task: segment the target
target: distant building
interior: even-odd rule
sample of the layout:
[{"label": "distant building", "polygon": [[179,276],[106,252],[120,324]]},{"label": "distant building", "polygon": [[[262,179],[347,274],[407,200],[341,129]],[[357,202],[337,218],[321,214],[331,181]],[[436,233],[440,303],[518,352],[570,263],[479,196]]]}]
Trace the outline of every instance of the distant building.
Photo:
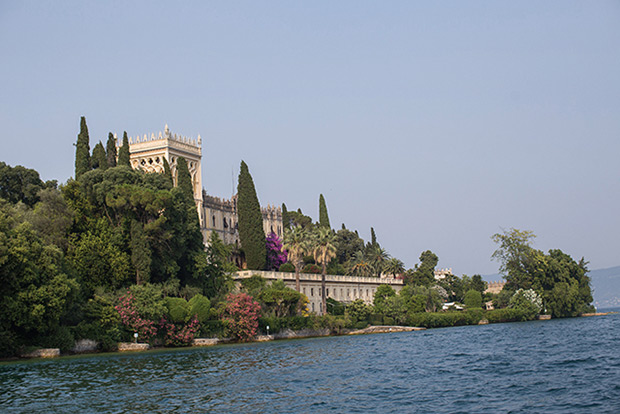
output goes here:
[{"label": "distant building", "polygon": [[492,282],[488,282],[488,286],[484,293],[499,294],[497,293],[501,292],[506,283],[505,281],[494,281]]},{"label": "distant building", "polygon": [[435,280],[440,280],[444,279],[447,275],[452,275],[452,268],[447,268],[443,269],[439,269],[434,271],[434,276]]},{"label": "distant building", "polygon": [[[216,232],[226,244],[238,245],[239,241],[238,231],[237,200],[236,194],[229,200],[208,195],[202,186],[201,175],[202,140],[200,135],[195,139],[171,133],[167,124],[162,133],[131,137],[129,139],[130,165],[135,169],[141,169],[147,172],[164,173],[164,157],[170,166],[174,185],[177,179],[177,162],[179,157],[184,157],[187,162],[192,181],[194,197],[198,212],[203,240],[207,244],[212,232]],[[269,206],[261,208],[263,219],[263,226],[266,235],[274,231],[281,239],[283,235],[282,213],[281,207]],[[120,144],[117,139],[117,146]]]}]

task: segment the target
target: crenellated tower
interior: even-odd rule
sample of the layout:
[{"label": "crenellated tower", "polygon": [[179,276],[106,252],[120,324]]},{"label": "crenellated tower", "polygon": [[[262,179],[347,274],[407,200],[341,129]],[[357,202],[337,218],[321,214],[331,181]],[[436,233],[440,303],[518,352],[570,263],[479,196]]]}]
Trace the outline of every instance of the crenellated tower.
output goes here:
[{"label": "crenellated tower", "polygon": [[[171,133],[166,123],[163,133],[154,134],[129,137],[130,163],[133,169],[141,169],[147,172],[155,172],[160,173],[164,172],[164,158],[169,162],[174,184],[176,186],[177,174],[177,161],[180,156],[186,159],[192,182],[194,197],[198,210],[201,226],[205,223],[202,206],[202,186],[201,173],[202,141],[200,135],[195,139]],[[121,144],[117,140],[117,145]]]}]

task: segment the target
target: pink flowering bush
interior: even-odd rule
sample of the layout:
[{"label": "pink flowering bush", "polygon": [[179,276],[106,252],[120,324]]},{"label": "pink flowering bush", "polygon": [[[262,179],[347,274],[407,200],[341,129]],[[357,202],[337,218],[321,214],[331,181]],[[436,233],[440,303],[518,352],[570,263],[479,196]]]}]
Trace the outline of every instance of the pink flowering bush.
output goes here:
[{"label": "pink flowering bush", "polygon": [[200,324],[195,314],[194,316],[187,324],[179,324],[168,321],[165,317],[161,319],[159,326],[163,339],[164,346],[190,346],[200,328]]},{"label": "pink flowering bush", "polygon": [[228,294],[223,320],[227,325],[232,335],[236,338],[242,341],[246,341],[251,339],[257,334],[259,313],[261,309],[260,305],[252,297],[245,293],[240,293],[236,294]]},{"label": "pink flowering bush", "polygon": [[119,304],[115,306],[115,308],[119,315],[122,325],[131,331],[138,333],[140,338],[142,338],[148,341],[154,337],[157,333],[157,328],[154,321],[142,318],[139,314],[136,308],[136,300],[132,293],[128,290],[127,293],[119,298]]}]

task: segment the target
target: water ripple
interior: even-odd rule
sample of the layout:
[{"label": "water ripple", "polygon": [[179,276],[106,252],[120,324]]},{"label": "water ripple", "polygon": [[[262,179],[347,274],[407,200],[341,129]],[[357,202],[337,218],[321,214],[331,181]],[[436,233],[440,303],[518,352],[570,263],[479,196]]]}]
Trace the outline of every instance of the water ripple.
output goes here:
[{"label": "water ripple", "polygon": [[475,412],[620,413],[620,315],[605,317],[572,319],[438,329],[418,332],[348,337],[336,337],[221,346],[199,349],[166,350],[135,354],[109,354],[44,361],[24,361],[0,364],[0,410],[19,413],[42,412],[105,412],[114,413],[137,412],[334,412],[386,412],[470,413]]}]

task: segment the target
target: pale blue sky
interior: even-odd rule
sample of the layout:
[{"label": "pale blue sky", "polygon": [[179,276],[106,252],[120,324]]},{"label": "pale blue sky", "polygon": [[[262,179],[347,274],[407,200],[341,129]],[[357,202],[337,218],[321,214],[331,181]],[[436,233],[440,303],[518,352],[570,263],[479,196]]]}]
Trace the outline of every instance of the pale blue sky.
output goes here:
[{"label": "pale blue sky", "polygon": [[325,194],[332,225],[338,229],[343,222],[367,239],[372,225],[382,246],[411,268],[422,250],[430,249],[440,257],[439,267],[452,267],[457,274],[496,273],[498,265],[489,259],[495,247],[489,237],[504,228],[530,229],[538,235],[536,248],[560,248],[576,258],[586,256],[593,269],[620,265],[620,1],[439,2],[378,1],[268,2],[39,2],[3,1],[0,5],[0,82],[1,161],[37,169],[44,179],[67,180],[74,172],[74,147],[81,114],[87,117],[92,147],[110,131],[132,135],[159,132],[166,122],[174,133],[203,138],[203,184],[211,195],[230,197],[241,158],[249,165],[262,204],[285,204],[317,218],[319,193]]}]

